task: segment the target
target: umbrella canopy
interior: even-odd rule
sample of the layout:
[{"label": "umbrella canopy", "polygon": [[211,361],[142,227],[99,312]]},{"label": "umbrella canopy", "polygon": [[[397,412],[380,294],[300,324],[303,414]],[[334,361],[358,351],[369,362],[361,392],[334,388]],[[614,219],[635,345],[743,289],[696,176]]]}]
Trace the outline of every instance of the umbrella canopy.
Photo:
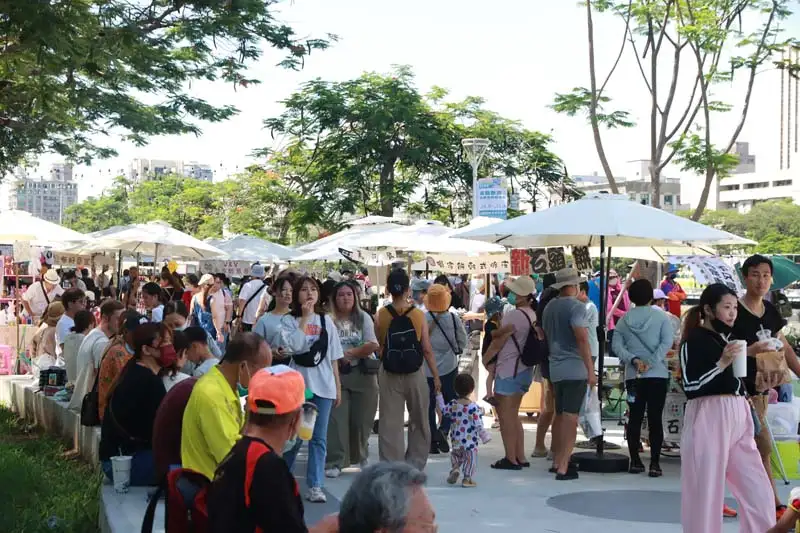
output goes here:
[{"label": "umbrella canopy", "polygon": [[473,230],[483,228],[502,222],[503,219],[481,216],[479,216],[474,218],[465,226],[452,230],[447,233],[448,237],[460,236],[465,233]]},{"label": "umbrella canopy", "polygon": [[521,248],[559,246],[599,246],[600,237],[604,237],[606,246],[615,247],[663,246],[736,245],[754,245],[753,241],[630,200],[626,195],[591,195],[579,200],[463,233],[459,237],[497,243],[510,247]]},{"label": "umbrella canopy", "polygon": [[[304,245],[298,247],[298,251],[308,252],[325,248],[338,251],[339,245],[350,245],[350,240],[356,240],[359,238],[373,233],[386,231],[388,229],[399,228],[403,226],[391,223],[383,224],[360,225],[354,226]],[[297,258],[294,260],[303,260]]]},{"label": "umbrella canopy", "polygon": [[154,256],[156,261],[160,258],[177,258],[190,260],[211,259],[225,256],[225,252],[211,245],[173,228],[164,222],[156,221],[142,224],[115,227],[90,235],[90,240],[69,250],[74,253],[87,253],[119,250],[125,252]]},{"label": "umbrella canopy", "polygon": [[[800,281],[800,265],[783,256],[770,256],[773,266],[773,281],[770,290],[776,290],[783,289],[790,285]],[[741,270],[741,264],[737,262],[736,266],[737,274],[744,280]]]},{"label": "umbrella canopy", "polygon": [[346,224],[349,226],[359,226],[370,225],[385,224],[390,223],[401,222],[401,219],[396,219],[396,218],[377,215],[371,215],[362,218],[350,221]]},{"label": "umbrella canopy", "polygon": [[298,252],[291,248],[249,235],[238,235],[228,239],[208,239],[206,242],[225,252],[227,259],[239,261],[262,262],[273,262],[290,260],[299,255]]},{"label": "umbrella canopy", "polygon": [[36,217],[26,211],[16,210],[8,210],[0,212],[0,243],[7,244],[20,241],[28,241],[41,246],[58,247],[64,243],[71,243],[83,241],[87,238],[85,235],[54,223]]},{"label": "umbrella canopy", "polygon": [[471,254],[506,251],[503,246],[494,244],[456,238],[448,236],[453,230],[436,221],[421,221],[409,226],[403,226],[382,232],[370,234],[352,242],[352,246],[363,249],[392,248],[409,252],[429,252]]}]

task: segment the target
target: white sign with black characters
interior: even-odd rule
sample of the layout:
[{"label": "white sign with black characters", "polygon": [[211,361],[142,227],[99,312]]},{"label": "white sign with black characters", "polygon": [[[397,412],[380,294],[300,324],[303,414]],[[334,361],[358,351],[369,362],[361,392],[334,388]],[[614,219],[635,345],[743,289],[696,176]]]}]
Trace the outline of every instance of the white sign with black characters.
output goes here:
[{"label": "white sign with black characters", "polygon": [[[681,393],[668,393],[666,397],[664,410],[662,416],[662,421],[664,436],[664,442],[671,444],[680,444],[682,429],[687,400],[685,395]],[[649,434],[648,430],[647,417],[645,417],[642,423],[642,438],[647,438]]]},{"label": "white sign with black characters", "polygon": [[739,295],[744,294],[745,291],[740,279],[734,268],[726,263],[723,259],[713,256],[670,256],[667,260],[671,263],[685,264],[689,267],[699,284],[703,285],[707,285],[715,283],[722,283],[735,291]]},{"label": "white sign with black characters", "polygon": [[506,273],[511,271],[511,262],[509,253],[500,253],[498,254],[483,254],[476,256],[472,256],[441,254],[433,254],[426,257],[426,260],[431,270],[443,272],[450,274],[466,274],[481,275],[495,273]]}]

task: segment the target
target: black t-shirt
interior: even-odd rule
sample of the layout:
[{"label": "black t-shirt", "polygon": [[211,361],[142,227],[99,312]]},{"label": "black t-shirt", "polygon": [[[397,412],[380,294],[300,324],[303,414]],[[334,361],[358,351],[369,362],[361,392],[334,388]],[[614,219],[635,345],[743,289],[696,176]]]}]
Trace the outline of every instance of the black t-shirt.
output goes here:
[{"label": "black t-shirt", "polygon": [[139,451],[152,449],[152,440],[153,426],[157,411],[166,393],[162,380],[149,369],[138,364],[135,359],[131,359],[124,369],[106,407],[101,430],[101,439],[99,449],[99,458],[104,461],[118,455],[120,450],[128,456]]},{"label": "black t-shirt", "polygon": [[[740,301],[738,307],[738,314],[733,329],[734,338],[747,341],[748,346],[758,342],[757,332],[763,328],[770,331],[775,338],[787,323],[775,306],[768,301],[764,301],[764,314],[760,317],[756,316]],[[755,378],[757,371],[756,357],[748,357],[747,364],[747,376],[744,380],[748,394],[756,396]]]},{"label": "black t-shirt", "polygon": [[248,507],[245,500],[245,486],[248,450],[253,446],[261,445],[269,448],[263,440],[244,435],[234,446],[229,454],[220,464],[210,488],[207,503],[211,533],[254,533],[257,527],[264,533],[308,533],[304,520],[304,510],[297,483],[283,458],[270,451],[261,455],[254,468],[250,490],[250,502]]}]

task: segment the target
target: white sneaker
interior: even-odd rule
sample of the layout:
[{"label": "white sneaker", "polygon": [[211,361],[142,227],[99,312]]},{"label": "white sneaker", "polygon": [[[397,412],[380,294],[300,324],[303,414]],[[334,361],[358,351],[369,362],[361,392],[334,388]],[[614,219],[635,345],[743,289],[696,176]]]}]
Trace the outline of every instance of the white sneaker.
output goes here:
[{"label": "white sneaker", "polygon": [[327,499],[325,494],[320,487],[314,487],[309,489],[306,498],[309,502],[316,503],[326,503]]},{"label": "white sneaker", "polygon": [[331,478],[337,478],[339,477],[341,473],[341,469],[337,467],[335,467],[325,470],[325,473],[326,477]]}]

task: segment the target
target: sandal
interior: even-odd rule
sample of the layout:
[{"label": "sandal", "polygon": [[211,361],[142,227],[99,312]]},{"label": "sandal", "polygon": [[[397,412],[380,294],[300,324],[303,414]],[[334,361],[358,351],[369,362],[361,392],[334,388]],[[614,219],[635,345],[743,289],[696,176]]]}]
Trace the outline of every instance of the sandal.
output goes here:
[{"label": "sandal", "polygon": [[515,471],[522,470],[522,465],[512,463],[509,459],[505,457],[490,465],[492,469],[507,470],[513,470]]},{"label": "sandal", "polygon": [[631,461],[628,472],[631,474],[639,474],[644,472],[645,468],[643,464],[639,461]]},{"label": "sandal", "polygon": [[517,462],[521,467],[525,468],[529,468],[531,464],[527,461],[518,459]]},{"label": "sandal", "polygon": [[651,464],[649,468],[649,471],[648,476],[652,478],[656,478],[661,477],[663,476],[663,472],[658,464]]}]

